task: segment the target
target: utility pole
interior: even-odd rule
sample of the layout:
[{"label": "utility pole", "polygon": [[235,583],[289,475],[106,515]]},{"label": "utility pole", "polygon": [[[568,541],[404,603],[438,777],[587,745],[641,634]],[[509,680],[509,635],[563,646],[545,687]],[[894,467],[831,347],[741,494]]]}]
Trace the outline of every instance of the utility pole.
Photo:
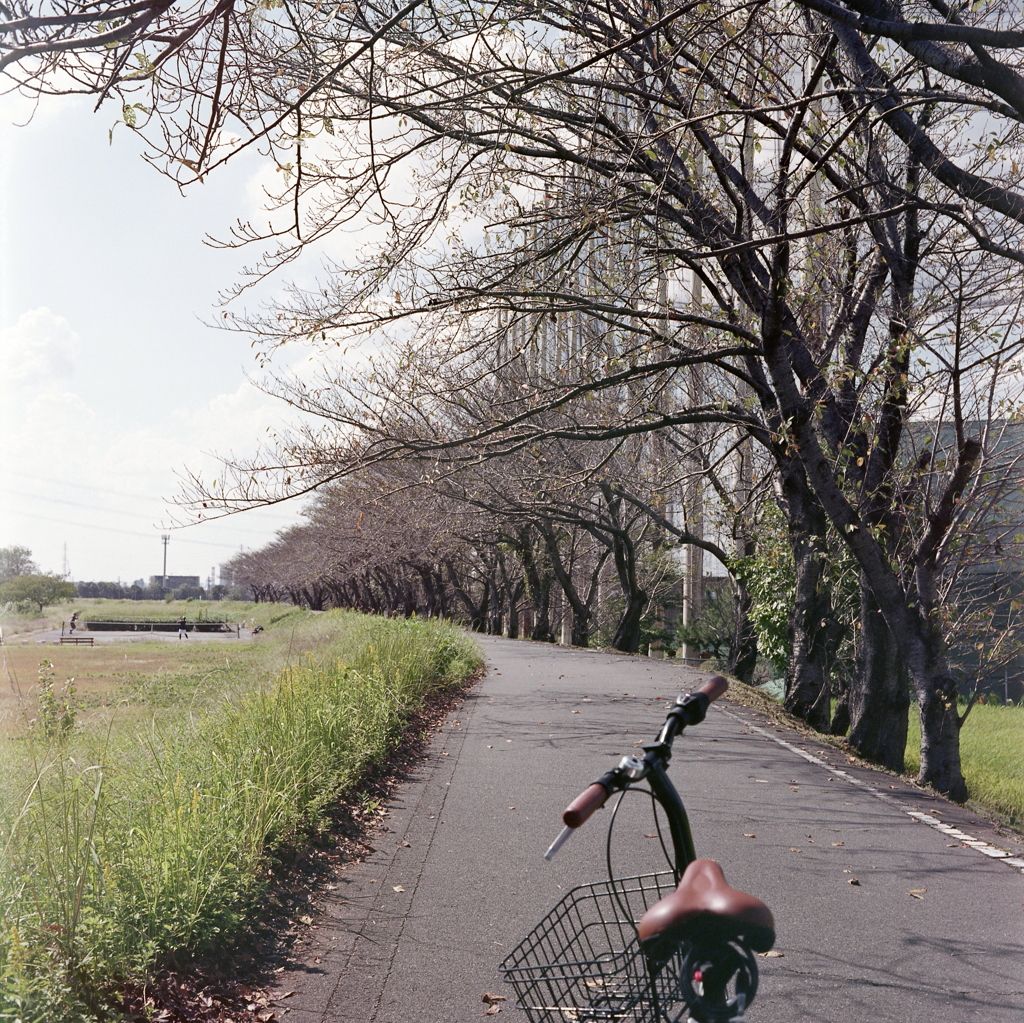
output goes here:
[{"label": "utility pole", "polygon": [[[681,590],[681,618],[684,626],[693,625],[699,617],[703,603],[703,576],[704,568],[703,549],[690,544],[685,549],[684,571]],[[695,455],[691,472],[683,493],[684,522],[688,531],[696,537],[704,539],[704,517],[703,486],[700,477],[701,442],[703,430],[695,426]],[[691,407],[698,405],[704,400],[703,370],[699,363],[689,367],[687,383],[687,404]],[[703,281],[693,272],[690,295],[691,307],[699,312],[703,304]],[[684,642],[681,653],[684,661],[700,658],[701,648]],[[698,176],[703,178],[703,160],[698,160]]]},{"label": "utility pole", "polygon": [[161,537],[163,545],[163,565],[162,586],[162,590],[166,590],[167,586],[166,582],[167,574],[167,549],[170,538],[170,536],[164,533]]}]

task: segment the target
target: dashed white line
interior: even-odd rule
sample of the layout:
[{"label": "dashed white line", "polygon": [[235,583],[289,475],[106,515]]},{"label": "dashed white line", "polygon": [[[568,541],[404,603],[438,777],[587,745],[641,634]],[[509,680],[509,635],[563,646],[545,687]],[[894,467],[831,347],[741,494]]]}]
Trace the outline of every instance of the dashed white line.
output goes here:
[{"label": "dashed white line", "polygon": [[1024,873],[1024,859],[976,838],[926,813],[913,809],[900,799],[881,791],[840,769],[833,767],[824,760],[762,728],[751,723],[737,714],[718,705],[714,705],[716,710],[742,723],[745,727],[766,737],[795,754],[903,812],[915,820],[959,841],[965,846],[1006,864],[1020,873]]}]

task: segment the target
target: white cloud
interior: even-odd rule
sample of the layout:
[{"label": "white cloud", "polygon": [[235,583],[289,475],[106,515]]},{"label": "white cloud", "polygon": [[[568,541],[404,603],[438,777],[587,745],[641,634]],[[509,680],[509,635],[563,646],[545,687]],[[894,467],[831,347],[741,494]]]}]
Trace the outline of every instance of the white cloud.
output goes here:
[{"label": "white cloud", "polygon": [[[66,320],[42,308],[21,314],[14,325],[0,332],[0,476],[5,484],[0,501],[0,545],[19,543],[30,547],[44,570],[62,571],[65,549],[73,578],[130,580],[160,572],[160,526],[169,519],[166,499],[175,495],[181,470],[210,470],[217,462],[212,453],[249,453],[282,418],[285,407],[244,380],[231,392],[202,395],[159,420],[119,429],[74,388],[76,360],[82,357],[80,339]],[[297,511],[280,510],[208,525],[172,534],[170,572],[201,575],[204,581],[211,565],[226,560],[242,544],[256,548],[270,539],[276,529],[295,519]],[[159,386],[159,382],[138,380],[134,386]]]},{"label": "white cloud", "polygon": [[80,339],[65,319],[50,312],[49,308],[41,307],[22,314],[12,326],[0,329],[0,387],[7,401],[25,386],[35,387],[52,386],[58,381],[69,379],[73,374],[75,362],[80,349]]}]

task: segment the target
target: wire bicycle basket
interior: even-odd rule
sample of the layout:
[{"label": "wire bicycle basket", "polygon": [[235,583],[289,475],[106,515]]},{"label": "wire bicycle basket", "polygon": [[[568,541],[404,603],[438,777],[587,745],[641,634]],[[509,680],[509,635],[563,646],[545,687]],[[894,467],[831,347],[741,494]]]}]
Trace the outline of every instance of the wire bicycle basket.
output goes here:
[{"label": "wire bicycle basket", "polygon": [[505,980],[515,988],[517,1004],[525,1010],[529,1023],[602,1023],[609,1020],[625,1023],[675,1023],[686,1018],[687,1006],[680,998],[683,955],[678,953],[658,970],[654,979],[640,946],[635,925],[648,907],[676,888],[674,873],[666,871],[582,885],[571,890],[506,958],[500,968]]}]

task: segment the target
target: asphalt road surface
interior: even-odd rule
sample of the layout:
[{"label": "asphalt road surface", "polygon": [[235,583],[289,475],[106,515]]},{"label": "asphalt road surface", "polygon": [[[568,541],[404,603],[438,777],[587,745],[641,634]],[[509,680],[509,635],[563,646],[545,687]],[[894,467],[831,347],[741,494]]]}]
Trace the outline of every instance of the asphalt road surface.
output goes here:
[{"label": "asphalt road surface", "polygon": [[[604,879],[608,810],[596,814],[549,863],[541,855],[560,828],[560,811],[588,783],[658,731],[666,700],[708,676],[667,662],[486,638],[488,675],[438,732],[420,771],[398,790],[372,856],[339,872],[334,890],[315,908],[305,964],[283,974],[273,1002],[279,1018],[294,1023],[470,1023],[484,1014],[483,993],[513,995],[498,973],[499,963],[573,885]],[[1024,1022],[1024,877],[1021,845],[980,818],[884,774],[857,768],[832,749],[775,726],[753,711],[725,698],[677,742],[670,773],[688,808],[698,853],[720,861],[731,884],[763,899],[775,913],[780,957],[760,959],[761,990],[747,1017],[748,1023],[967,1023]],[[611,849],[619,877],[663,868],[644,797],[624,803]],[[527,1020],[509,996],[498,1020]]]}]

